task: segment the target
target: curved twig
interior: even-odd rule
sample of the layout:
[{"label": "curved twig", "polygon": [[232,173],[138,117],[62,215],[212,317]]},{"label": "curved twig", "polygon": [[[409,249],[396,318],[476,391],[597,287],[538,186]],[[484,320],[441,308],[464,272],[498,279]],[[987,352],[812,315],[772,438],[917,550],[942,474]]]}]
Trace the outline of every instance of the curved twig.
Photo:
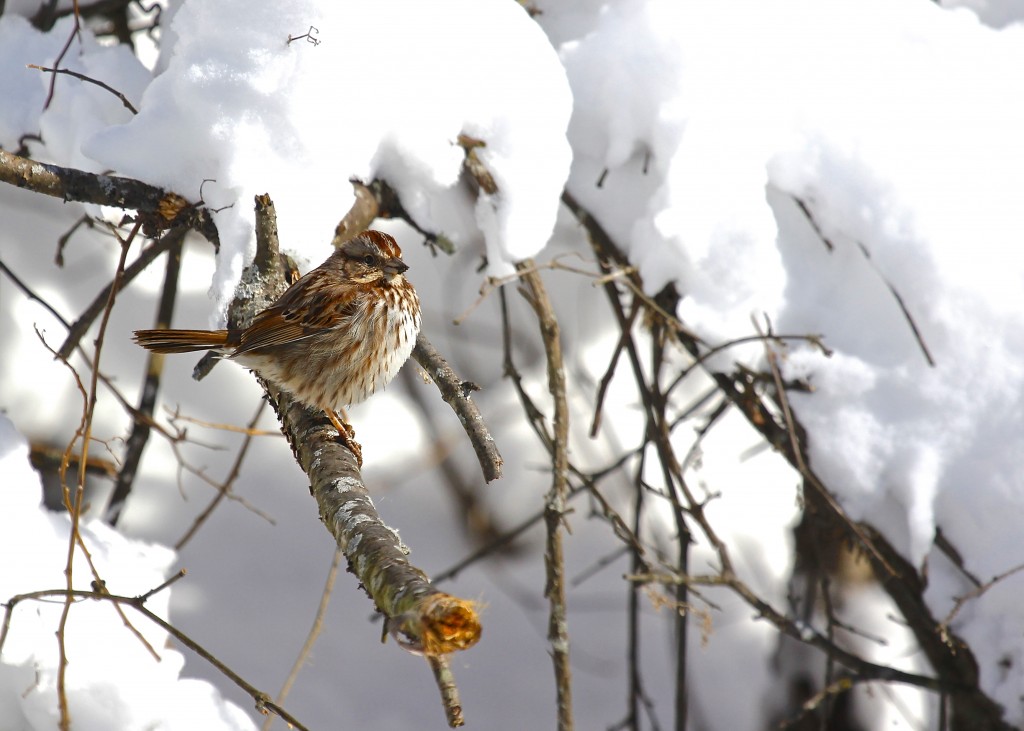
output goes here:
[{"label": "curved twig", "polygon": [[138,111],[123,93],[103,82],[80,73],[68,69],[60,68],[49,68],[34,64],[28,64],[29,68],[52,74],[66,74],[85,82],[91,83],[104,89],[117,97],[128,110],[137,115]]}]

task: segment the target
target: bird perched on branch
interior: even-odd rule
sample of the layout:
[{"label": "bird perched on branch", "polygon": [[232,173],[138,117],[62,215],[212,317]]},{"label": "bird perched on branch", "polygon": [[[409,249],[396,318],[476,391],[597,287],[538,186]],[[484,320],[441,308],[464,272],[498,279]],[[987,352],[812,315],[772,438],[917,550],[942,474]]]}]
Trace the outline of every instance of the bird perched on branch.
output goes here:
[{"label": "bird perched on branch", "polygon": [[156,353],[178,353],[211,350],[252,370],[308,406],[323,410],[345,443],[362,463],[360,446],[354,440],[354,430],[336,411],[360,402],[391,381],[411,354],[421,323],[419,299],[414,287],[404,275],[408,267],[401,258],[401,249],[392,237],[379,231],[366,231],[341,245],[326,261],[293,284],[277,301],[257,315],[247,329],[207,330],[154,329],[134,331],[134,342]]}]

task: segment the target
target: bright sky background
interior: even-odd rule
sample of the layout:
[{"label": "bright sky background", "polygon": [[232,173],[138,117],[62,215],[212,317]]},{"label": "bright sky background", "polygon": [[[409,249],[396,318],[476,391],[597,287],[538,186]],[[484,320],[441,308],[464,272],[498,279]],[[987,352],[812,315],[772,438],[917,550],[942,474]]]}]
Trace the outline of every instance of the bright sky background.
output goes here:
[{"label": "bright sky background", "polygon": [[[922,0],[692,2],[680,0],[538,2],[536,19],[509,0],[248,3],[241,0],[184,0],[164,14],[165,39],[153,72],[122,47],[107,49],[86,34],[64,63],[123,92],[141,112],[135,118],[108,92],[62,77],[52,106],[43,112],[48,79],[26,64],[50,65],[70,32],[65,20],[44,36],[22,19],[35,4],[8,2],[0,35],[0,147],[14,151],[27,133],[32,157],[64,165],[134,176],[219,208],[220,255],[198,242],[186,252],[179,326],[217,324],[252,248],[252,196],[269,191],[277,206],[282,243],[308,267],[325,259],[333,228],[353,200],[348,178],[387,178],[421,228],[445,233],[461,250],[453,259],[433,259],[408,230],[395,225],[426,311],[425,331],[486,388],[478,398],[506,453],[507,477],[481,490],[510,525],[536,510],[548,477],[501,373],[494,297],[455,329],[450,322],[472,304],[485,274],[507,274],[513,261],[587,249],[558,199],[565,185],[621,243],[652,293],[671,281],[683,292],[682,320],[712,344],[752,334],[752,317],[782,333],[820,333],[833,356],[795,342],[782,357],[787,376],[807,379],[815,391],[791,397],[810,438],[811,463],[854,518],[875,524],[917,567],[927,563],[932,610],[943,617],[969,585],[932,547],[936,527],[959,549],[969,570],[985,580],[1023,563],[1024,473],[1019,463],[1024,434],[1024,75],[1024,3],[975,0],[955,9]],[[276,692],[312,619],[332,550],[284,443],[265,438],[236,489],[275,518],[275,527],[233,502],[179,556],[168,550],[211,494],[196,478],[177,479],[175,457],[162,441],[150,446],[121,535],[91,522],[86,536],[119,594],[143,591],[183,564],[192,572],[155,605],[262,688]],[[61,585],[67,522],[43,511],[22,435],[64,444],[81,409],[69,374],[40,346],[33,323],[57,346],[63,327],[3,280],[0,295],[0,556],[29,555],[0,571],[0,596]],[[197,659],[167,649],[157,666],[102,605],[73,611],[72,703],[76,728],[253,729],[251,704]],[[551,727],[554,709],[537,559],[478,566],[446,589],[486,602],[484,641],[454,662],[471,728]],[[369,605],[344,574],[326,632],[288,707],[310,727],[443,728],[435,692],[423,664],[377,642]],[[784,607],[798,480],[735,418],[707,441],[698,481],[723,495],[712,508],[759,589]],[[466,551],[442,489],[425,461],[426,427],[396,385],[354,412],[378,505],[430,573],[443,569]],[[2,187],[0,257],[70,318],[109,280],[117,254],[108,237],[84,231],[69,244],[63,272],[51,265],[56,241],[83,209]],[[760,728],[773,709],[775,633],[723,596],[713,635],[692,656],[695,716],[716,728]],[[574,371],[575,455],[583,464],[603,465],[639,437],[633,394],[616,383],[608,405],[620,415],[596,444],[584,438],[593,391],[617,337],[598,293],[578,276],[549,273]],[[580,729],[612,725],[624,713],[621,562],[569,594]],[[1024,724],[1024,580],[1010,578],[961,610],[955,628],[975,650],[986,692],[1006,706],[1008,723]],[[19,608],[0,668],[0,729],[49,729],[55,717],[56,605]],[[187,379],[193,362],[181,357],[166,365],[165,404],[207,421],[245,423],[259,404],[258,388],[241,369],[224,366],[199,385]],[[126,339],[130,329],[149,326],[162,274],[156,266],[127,291],[114,313],[104,361],[133,399],[143,357]],[[867,589],[847,600],[868,631],[890,637],[889,648],[859,648],[917,672],[929,672],[885,615],[885,599]],[[671,706],[667,617],[648,607],[647,678],[664,726]],[[460,132],[488,142],[479,152],[502,192],[470,201],[457,185],[463,152],[454,142]],[[606,534],[580,505],[569,541],[570,562],[580,572],[610,550]],[[185,451],[220,480],[238,448],[231,436],[192,426],[189,434],[227,449]],[[927,728],[930,703],[908,694],[868,727]],[[127,426],[121,408],[107,397],[97,409],[100,434],[122,436]],[[714,365],[761,364],[760,345],[728,350]],[[455,426],[438,413],[468,478],[478,480]],[[724,692],[721,672],[748,694],[740,704]],[[893,291],[898,293],[935,365],[930,365]],[[285,42],[314,25],[321,43]],[[139,621],[157,647],[165,638]]]}]

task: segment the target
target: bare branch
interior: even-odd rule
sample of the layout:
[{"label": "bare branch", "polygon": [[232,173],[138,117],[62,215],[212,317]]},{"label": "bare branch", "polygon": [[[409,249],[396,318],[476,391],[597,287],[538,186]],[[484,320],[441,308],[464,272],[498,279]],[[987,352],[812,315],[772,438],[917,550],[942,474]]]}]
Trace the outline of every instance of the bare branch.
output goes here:
[{"label": "bare branch", "polygon": [[449,661],[446,656],[427,656],[427,660],[433,673],[442,698],[442,703],[445,710],[447,723],[451,729],[463,726],[465,722],[458,689],[451,671]]},{"label": "bare branch", "polygon": [[[280,705],[285,702],[302,667],[310,655],[320,633],[334,587],[343,554],[341,550],[337,549],[334,554],[314,620],[306,639],[293,665],[276,698],[276,703]],[[274,717],[269,715],[262,727],[262,731],[269,731],[273,724]]]},{"label": "bare branch", "polygon": [[138,114],[138,110],[131,103],[124,94],[105,83],[69,69],[49,68],[29,63],[28,68],[34,69],[53,74],[65,74],[100,87],[119,98],[123,105],[134,114]]},{"label": "bare branch", "polygon": [[0,150],[0,181],[41,194],[59,198],[66,202],[75,201],[138,211],[145,227],[144,232],[148,235],[177,226],[184,226],[196,230],[217,247],[219,243],[216,227],[207,209],[198,204],[192,204],[180,195],[130,178],[95,174],[75,169],[43,163]]},{"label": "bare branch", "polygon": [[[179,247],[188,229],[177,228],[168,232],[148,247],[142,250],[137,258],[121,272],[120,280],[122,284],[128,284],[161,254]],[[113,281],[98,293],[94,300],[71,326],[68,334],[58,351],[62,357],[69,357],[89,328],[102,311],[115,285]]]},{"label": "bare branch", "polygon": [[[250,433],[246,433],[233,463],[226,477],[220,485],[216,494],[202,511],[197,516],[190,527],[174,545],[175,550],[180,551],[191,539],[211,515],[216,508],[231,492],[232,485],[237,479],[241,472],[241,468],[252,442],[254,435]],[[262,401],[248,426],[249,432],[253,430],[264,410],[266,403]]]},{"label": "bare branch", "polygon": [[[162,354],[148,353],[145,377],[137,412],[148,417],[134,419],[131,433],[127,441],[122,467],[119,472],[106,511],[105,518],[112,526],[117,524],[131,492],[137,470],[150,435],[154,409],[159,391],[162,370],[165,358]],[[180,235],[175,246],[168,251],[163,287],[154,326],[158,328],[170,327],[178,289],[178,281],[183,251],[182,245],[184,237]]]},{"label": "bare branch", "polygon": [[490,482],[501,477],[503,461],[495,442],[474,402],[469,395],[473,390],[480,388],[470,382],[461,380],[440,354],[422,333],[418,336],[412,356],[428,374],[438,388],[444,401],[455,411],[475,451],[485,479]]},{"label": "bare branch", "polygon": [[[322,412],[314,412],[267,382],[262,382],[301,468],[306,473],[323,522],[346,557],[350,568],[386,619],[386,628],[403,647],[428,656],[439,656],[470,647],[478,641],[481,629],[474,603],[447,594],[434,588],[424,572],[412,565],[407,558],[408,551],[395,532],[381,521],[362,481],[355,455],[344,445]],[[235,299],[229,309],[229,322],[242,327],[286,289],[287,281],[276,248],[276,236],[266,236],[260,232],[276,232],[276,225],[266,221],[257,224],[257,259],[272,266],[264,271],[255,266],[246,267],[239,291],[246,294]],[[257,197],[257,219],[274,216],[272,203],[266,195]]]},{"label": "bare branch", "polygon": [[[65,479],[66,459],[62,462],[61,481],[65,488],[65,503],[71,517],[71,523],[67,558],[65,570],[66,587],[69,592],[73,589],[73,569],[75,550],[81,539],[78,530],[81,513],[93,419],[97,397],[99,365],[105,332],[121,280],[129,247],[142,224],[136,224],[128,238],[122,241],[120,257],[103,311],[94,356],[96,366],[93,370],[88,395],[83,406],[83,414],[80,426],[67,447],[66,454],[71,455],[76,440],[81,438],[81,456],[75,493],[72,500]],[[64,731],[70,730],[70,720],[66,692],[66,672],[68,661],[66,649],[65,632],[71,605],[71,595],[65,601],[56,634],[58,642],[59,654],[57,681],[58,702],[60,715],[59,726]],[[90,559],[90,565],[98,582],[102,584]],[[67,358],[61,357],[65,364]]]},{"label": "bare branch", "polygon": [[558,322],[542,281],[532,262],[528,260],[516,266],[522,274],[523,286],[521,292],[536,314],[539,323],[547,360],[548,386],[554,406],[552,484],[545,500],[545,522],[547,529],[545,560],[547,578],[545,593],[549,600],[549,638],[556,679],[558,716],[558,729],[568,731],[574,727],[569,656],[569,642],[562,532],[568,492],[568,440],[569,418],[567,393]]},{"label": "bare branch", "polygon": [[[948,696],[951,703],[953,728],[1010,729],[1003,719],[1003,710],[980,689],[978,667],[968,645],[951,633],[945,634],[924,600],[924,583],[914,568],[873,527],[854,524],[805,461],[806,435],[791,413],[780,418],[781,405],[765,403],[757,388],[767,379],[740,367],[733,375],[708,370],[708,374],[757,431],[787,459],[816,488],[805,495],[807,502],[815,501],[822,520],[863,547],[883,587],[896,604],[938,677],[929,678],[870,663],[834,644],[828,637],[806,625],[798,624],[770,606],[740,580],[733,569],[727,545],[717,536],[702,507],[691,493],[674,465],[672,481],[682,490],[681,506],[692,517],[717,553],[721,564],[719,580],[788,636],[818,649],[856,674],[856,678],[908,683]],[[600,260],[614,262],[619,268],[626,264],[608,235],[584,209],[566,193],[563,198],[587,231],[589,239]],[[698,360],[707,346],[690,334],[666,309],[651,307],[651,311],[671,326],[681,344]],[[784,389],[776,370],[766,378],[774,382],[777,398],[785,399]],[[627,281],[634,292],[642,287],[632,274]]]},{"label": "bare branch", "polygon": [[[928,348],[923,336],[903,298],[895,286],[882,272],[874,262],[867,247],[861,241],[855,241],[859,249],[872,268],[889,290],[896,302],[909,326],[917,344],[929,366],[935,367],[936,363]],[[827,237],[807,203],[798,197],[791,196],[799,209],[804,215],[814,231],[824,244],[830,253],[836,249],[835,244]]]}]

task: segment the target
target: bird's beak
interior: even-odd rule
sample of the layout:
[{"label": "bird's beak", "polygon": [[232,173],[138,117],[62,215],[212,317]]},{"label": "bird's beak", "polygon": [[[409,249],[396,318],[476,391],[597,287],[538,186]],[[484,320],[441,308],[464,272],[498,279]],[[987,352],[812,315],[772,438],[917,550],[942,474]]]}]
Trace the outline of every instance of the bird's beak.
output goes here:
[{"label": "bird's beak", "polygon": [[403,262],[400,258],[391,258],[386,263],[384,267],[389,274],[400,274],[409,269],[408,265]]}]

